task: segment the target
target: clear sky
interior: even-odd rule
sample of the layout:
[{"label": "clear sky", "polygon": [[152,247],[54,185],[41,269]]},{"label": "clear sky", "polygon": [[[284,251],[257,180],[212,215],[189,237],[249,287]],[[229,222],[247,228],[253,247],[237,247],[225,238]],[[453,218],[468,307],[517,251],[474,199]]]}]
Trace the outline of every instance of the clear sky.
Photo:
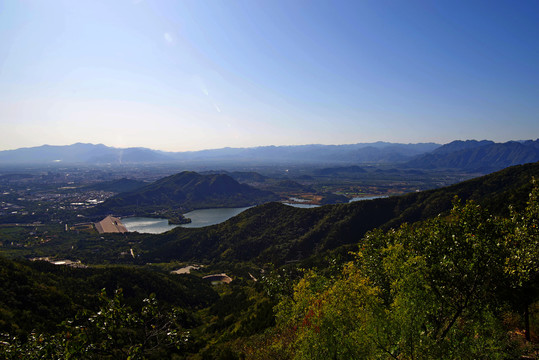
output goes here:
[{"label": "clear sky", "polygon": [[378,141],[446,143],[456,139],[488,139],[499,141],[539,138],[539,0],[528,1],[416,1],[354,0],[350,1],[282,0],[173,0],[64,0],[0,0],[0,150],[45,144],[62,145],[78,142],[100,143],[118,147],[139,146],[176,151],[268,145],[337,144]]}]

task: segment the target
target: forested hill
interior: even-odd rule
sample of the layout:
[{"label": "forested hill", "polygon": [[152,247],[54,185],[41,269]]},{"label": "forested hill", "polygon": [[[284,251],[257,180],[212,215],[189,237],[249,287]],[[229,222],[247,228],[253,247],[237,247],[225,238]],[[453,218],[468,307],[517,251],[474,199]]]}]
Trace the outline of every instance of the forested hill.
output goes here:
[{"label": "forested hill", "polygon": [[464,200],[471,199],[486,207],[495,214],[508,215],[508,204],[512,204],[519,208],[524,206],[531,187],[531,177],[539,178],[539,162],[507,168],[501,171],[444,188],[396,197],[356,202],[348,204],[331,205],[310,209],[299,209],[276,203],[265,204],[248,210],[224,223],[206,228],[192,229],[178,228],[171,232],[147,240],[143,246],[146,250],[145,256],[147,261],[165,261],[173,259],[187,260],[191,259],[213,261],[240,261],[252,260],[261,264],[271,262],[277,264],[300,259],[347,244],[356,244],[370,229],[396,227],[405,222],[413,222],[433,217],[450,209],[455,195]]},{"label": "forested hill", "polygon": [[175,207],[187,211],[194,209],[218,207],[235,207],[248,206],[276,200],[278,196],[270,192],[257,189],[245,184],[241,184],[229,176],[224,174],[202,175],[195,172],[184,172],[166,177],[136,190],[116,195],[97,207],[95,211],[104,213],[109,212],[127,214],[131,212],[136,212],[136,209],[151,209]]},{"label": "forested hill", "polygon": [[539,140],[534,141],[530,140],[521,142],[511,141],[504,143],[495,143],[491,141],[480,141],[471,140],[467,141],[456,141],[442,146],[427,154],[421,155],[407,163],[407,165],[414,168],[435,169],[459,169],[469,171],[476,171],[489,172],[499,170],[509,166],[534,162],[539,160]]},{"label": "forested hill", "polygon": [[91,308],[96,305],[97,297],[101,289],[106,289],[110,295],[118,288],[123,289],[127,302],[132,305],[137,304],[152,293],[157,294],[162,303],[180,305],[187,309],[207,305],[215,300],[217,296],[208,283],[197,277],[191,276],[180,277],[140,268],[119,266],[87,268],[76,268],[53,265],[43,261],[31,262],[19,260],[10,260],[0,257],[0,266],[2,278],[0,289],[0,304],[2,311],[0,315],[0,331],[13,334],[27,333],[33,330],[44,331],[56,330],[57,324],[68,316],[73,317],[81,307]]}]

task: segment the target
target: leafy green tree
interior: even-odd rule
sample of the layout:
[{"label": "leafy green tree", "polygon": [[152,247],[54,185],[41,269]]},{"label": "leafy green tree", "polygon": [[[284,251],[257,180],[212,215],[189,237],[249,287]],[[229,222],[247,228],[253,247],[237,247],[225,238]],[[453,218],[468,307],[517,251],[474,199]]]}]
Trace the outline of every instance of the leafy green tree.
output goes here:
[{"label": "leafy green tree", "polygon": [[533,187],[530,193],[526,208],[522,212],[518,212],[511,208],[511,214],[510,221],[507,222],[507,227],[511,229],[506,239],[507,245],[511,252],[506,261],[506,270],[512,281],[513,288],[518,295],[518,301],[524,309],[525,336],[528,341],[531,341],[529,315],[529,308],[539,291],[539,188],[534,178],[533,182]]},{"label": "leafy green tree", "polygon": [[504,309],[496,294],[507,286],[504,265],[509,252],[503,239],[506,230],[504,222],[491,216],[474,203],[460,204],[457,200],[450,214],[412,225],[404,225],[397,230],[369,232],[363,240],[356,261],[348,264],[339,279],[332,281],[313,273],[308,274],[295,286],[293,299],[284,298],[277,307],[277,324],[287,340],[283,342],[276,341],[274,345],[283,349],[294,359],[338,359],[361,358],[413,359],[474,358],[504,358],[513,356],[513,349],[502,323],[500,314]]}]

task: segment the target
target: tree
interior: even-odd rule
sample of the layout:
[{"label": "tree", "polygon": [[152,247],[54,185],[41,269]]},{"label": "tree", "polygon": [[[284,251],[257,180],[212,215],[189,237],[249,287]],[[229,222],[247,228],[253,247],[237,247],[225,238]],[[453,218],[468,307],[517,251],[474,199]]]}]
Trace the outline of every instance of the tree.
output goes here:
[{"label": "tree", "polygon": [[318,359],[378,358],[399,359],[442,358],[501,358],[513,356],[513,349],[504,329],[500,314],[504,307],[496,293],[507,285],[503,264],[509,253],[503,239],[505,232],[504,222],[491,216],[472,201],[465,204],[456,201],[449,215],[384,232],[378,230],[368,233],[362,241],[357,259],[346,266],[338,280],[331,281],[314,273],[307,274],[295,287],[293,299],[284,299],[277,307],[277,323],[282,333],[293,334],[292,339],[283,345],[294,359]]},{"label": "tree", "polygon": [[538,285],[539,275],[539,188],[535,179],[532,179],[533,187],[530,193],[526,208],[522,212],[518,212],[511,208],[511,215],[510,220],[507,225],[511,230],[506,238],[507,246],[510,250],[510,254],[506,260],[506,271],[511,278],[513,287],[518,295],[518,299],[524,309],[525,337],[529,342],[531,339],[530,332],[529,313],[529,309],[532,302],[537,296],[539,289]]}]

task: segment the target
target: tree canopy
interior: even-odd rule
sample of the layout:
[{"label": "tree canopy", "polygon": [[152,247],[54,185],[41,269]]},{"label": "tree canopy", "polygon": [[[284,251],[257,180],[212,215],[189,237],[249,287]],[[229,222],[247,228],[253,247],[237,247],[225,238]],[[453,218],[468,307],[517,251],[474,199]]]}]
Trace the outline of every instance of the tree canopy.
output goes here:
[{"label": "tree canopy", "polygon": [[398,229],[389,231],[375,230],[367,233],[360,243],[354,261],[347,263],[337,277],[328,277],[311,270],[295,285],[293,297],[283,297],[276,309],[277,327],[267,347],[252,352],[261,358],[281,356],[296,359],[342,359],[359,358],[414,359],[452,359],[459,358],[490,359],[515,358],[521,349],[515,345],[504,319],[508,313],[518,311],[514,304],[524,297],[523,303],[527,305],[537,300],[536,284],[538,265],[538,190],[536,186],[530,195],[526,209],[520,212],[513,211],[509,219],[494,216],[472,201],[461,203],[457,198],[449,214],[413,224],[404,224]]}]

